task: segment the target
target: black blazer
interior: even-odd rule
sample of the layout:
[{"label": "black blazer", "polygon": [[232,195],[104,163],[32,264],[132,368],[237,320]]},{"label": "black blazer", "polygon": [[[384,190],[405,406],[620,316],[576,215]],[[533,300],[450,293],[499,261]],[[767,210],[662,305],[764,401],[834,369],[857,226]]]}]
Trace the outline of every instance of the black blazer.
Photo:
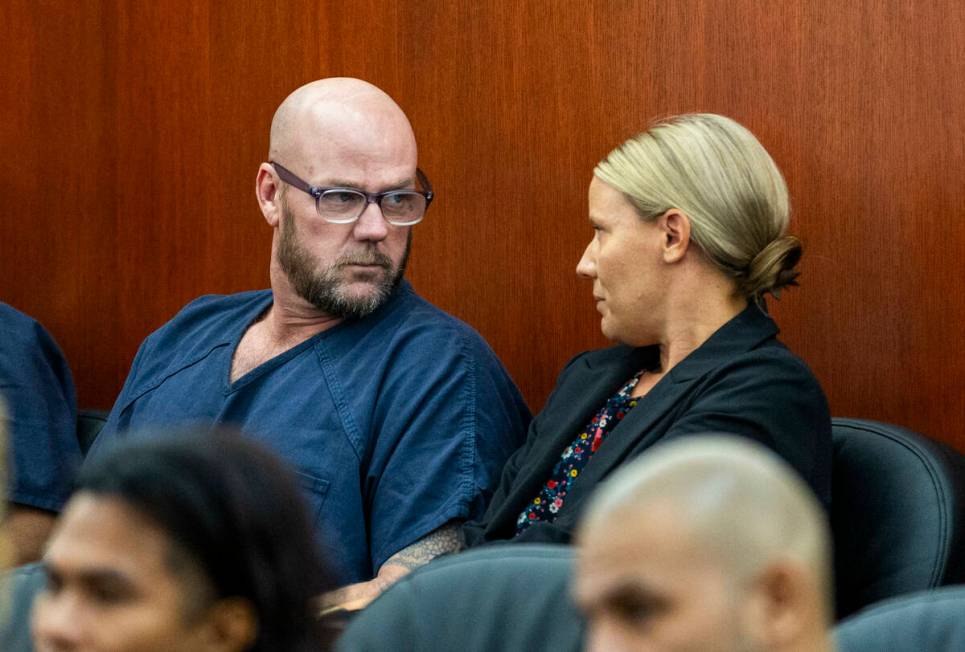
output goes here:
[{"label": "black blazer", "polygon": [[526,443],[508,460],[489,507],[481,521],[468,523],[462,528],[467,547],[498,540],[569,542],[587,495],[615,469],[657,443],[693,433],[722,432],[745,436],[769,446],[794,467],[812,488],[826,508],[830,505],[831,461],[831,427],[828,403],[817,381],[806,365],[775,338],[779,330],[771,318],[752,303],[666,374],[617,425],[584,468],[553,523],[537,523],[514,540],[516,517],[543,486],[563,451],[610,396],[638,370],[657,366],[659,352],[656,346],[633,349],[621,346],[584,353],[568,362],[546,404],[530,425]]}]

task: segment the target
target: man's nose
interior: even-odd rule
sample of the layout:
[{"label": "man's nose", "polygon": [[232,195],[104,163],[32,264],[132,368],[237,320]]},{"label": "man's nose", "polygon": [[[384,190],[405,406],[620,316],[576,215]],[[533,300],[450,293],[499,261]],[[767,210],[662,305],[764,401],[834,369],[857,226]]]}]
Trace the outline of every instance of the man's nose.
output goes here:
[{"label": "man's nose", "polygon": [[612,624],[603,620],[597,619],[589,625],[587,633],[584,652],[625,652],[634,648],[628,647],[623,639],[619,634],[618,628]]},{"label": "man's nose", "polygon": [[388,236],[389,225],[382,213],[381,208],[377,202],[369,202],[363,212],[354,225],[354,234],[357,240],[378,242],[383,240]]},{"label": "man's nose", "polygon": [[55,652],[67,652],[78,649],[82,642],[83,618],[77,596],[70,594],[62,594],[56,597],[41,594],[36,601],[33,612],[31,625],[35,641],[39,643],[40,649]]}]

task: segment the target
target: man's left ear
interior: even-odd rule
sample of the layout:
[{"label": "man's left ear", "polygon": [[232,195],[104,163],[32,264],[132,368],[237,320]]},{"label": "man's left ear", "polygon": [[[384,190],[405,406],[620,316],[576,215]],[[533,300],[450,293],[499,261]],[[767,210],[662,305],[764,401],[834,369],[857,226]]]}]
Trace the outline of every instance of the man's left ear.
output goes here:
[{"label": "man's left ear", "polygon": [[751,594],[747,604],[748,611],[744,616],[749,620],[746,624],[754,639],[762,644],[768,649],[783,649],[789,642],[800,639],[802,630],[808,627],[809,611],[811,607],[808,598],[808,575],[802,565],[788,561],[782,561],[770,565],[754,582],[750,590]]},{"label": "man's left ear", "polygon": [[257,616],[252,605],[247,599],[237,598],[224,598],[211,606],[206,616],[206,638],[209,644],[208,649],[220,652],[240,652],[249,648],[254,642],[257,636],[258,628]]},{"label": "man's left ear", "polygon": [[689,217],[683,212],[678,209],[670,209],[658,218],[658,224],[663,236],[662,248],[663,260],[668,263],[676,263],[683,259],[689,247],[690,242],[691,228]]}]

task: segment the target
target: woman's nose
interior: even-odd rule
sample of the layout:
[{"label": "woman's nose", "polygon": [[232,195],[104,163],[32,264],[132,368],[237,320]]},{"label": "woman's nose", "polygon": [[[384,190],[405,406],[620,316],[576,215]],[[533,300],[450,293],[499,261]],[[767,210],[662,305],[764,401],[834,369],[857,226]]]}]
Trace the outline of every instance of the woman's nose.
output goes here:
[{"label": "woman's nose", "polygon": [[592,241],[586,248],[576,268],[577,275],[583,278],[590,279],[595,278],[595,263],[591,255]]}]

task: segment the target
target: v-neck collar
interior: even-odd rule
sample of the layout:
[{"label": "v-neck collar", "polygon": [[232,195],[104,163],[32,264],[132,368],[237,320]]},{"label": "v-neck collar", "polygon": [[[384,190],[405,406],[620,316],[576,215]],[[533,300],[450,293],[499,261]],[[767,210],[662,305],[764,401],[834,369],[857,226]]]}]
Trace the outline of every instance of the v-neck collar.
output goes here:
[{"label": "v-neck collar", "polygon": [[[224,337],[214,346],[228,346],[228,352],[226,366],[222,371],[225,395],[228,395],[241,389],[263,375],[275,369],[323,339],[329,337],[349,327],[359,320],[345,319],[331,327],[315,334],[303,341],[263,362],[247,372],[232,383],[231,378],[231,369],[236,352],[241,340],[247,331],[270,309],[274,302],[273,293],[269,290],[265,295],[253,304],[235,329],[226,329]],[[412,292],[411,287],[407,280],[403,279],[379,308],[363,319],[377,319],[389,312],[403,294]]]}]

